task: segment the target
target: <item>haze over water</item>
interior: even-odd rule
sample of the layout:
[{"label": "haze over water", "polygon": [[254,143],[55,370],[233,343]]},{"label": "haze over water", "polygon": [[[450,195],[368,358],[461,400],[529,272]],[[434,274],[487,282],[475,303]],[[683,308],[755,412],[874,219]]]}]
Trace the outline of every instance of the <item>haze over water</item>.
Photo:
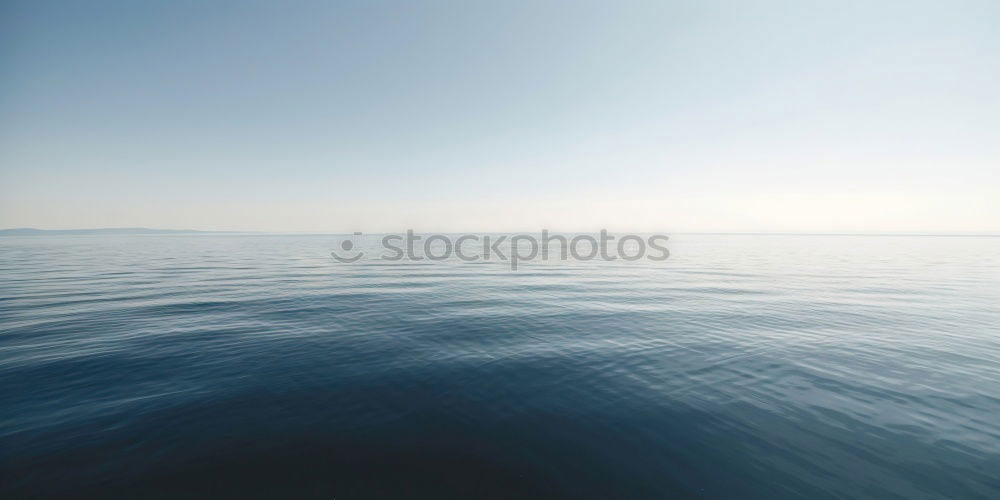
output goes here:
[{"label": "haze over water", "polygon": [[251,235],[11,236],[0,239],[0,491],[6,497],[46,494],[138,498],[192,494],[243,497],[399,498],[407,496],[649,498],[697,496],[739,498],[997,498],[1000,494],[1000,306],[1000,237],[678,235],[670,239],[671,258],[663,262],[529,262],[513,273],[505,263],[334,261],[328,256],[337,239],[327,236]]}]

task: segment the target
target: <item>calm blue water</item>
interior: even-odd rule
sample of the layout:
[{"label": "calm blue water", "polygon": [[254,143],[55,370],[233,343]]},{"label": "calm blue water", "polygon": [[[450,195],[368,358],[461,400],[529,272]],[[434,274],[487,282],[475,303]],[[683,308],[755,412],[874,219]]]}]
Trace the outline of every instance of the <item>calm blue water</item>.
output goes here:
[{"label": "calm blue water", "polygon": [[654,498],[700,496],[714,498],[1000,498],[1000,237],[675,236],[667,262],[533,262],[512,273],[503,263],[390,263],[371,259],[343,265],[328,258],[338,239],[321,236],[133,236],[9,237],[0,239],[0,496],[168,497],[469,498]]}]

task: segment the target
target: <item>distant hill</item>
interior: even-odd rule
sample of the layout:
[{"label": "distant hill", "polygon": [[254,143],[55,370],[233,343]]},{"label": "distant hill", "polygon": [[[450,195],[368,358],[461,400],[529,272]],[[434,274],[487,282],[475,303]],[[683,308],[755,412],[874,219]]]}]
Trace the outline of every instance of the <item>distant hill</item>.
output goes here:
[{"label": "distant hill", "polygon": [[211,231],[138,228],[106,228],[84,229],[50,230],[31,228],[16,228],[12,229],[0,229],[0,236],[23,236],[46,235],[118,235],[141,234],[176,234],[199,233],[207,233]]}]

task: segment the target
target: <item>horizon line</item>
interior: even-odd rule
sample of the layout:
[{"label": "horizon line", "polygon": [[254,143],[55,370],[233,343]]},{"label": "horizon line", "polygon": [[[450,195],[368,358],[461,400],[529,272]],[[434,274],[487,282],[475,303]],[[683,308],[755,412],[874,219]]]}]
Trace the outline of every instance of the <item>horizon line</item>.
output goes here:
[{"label": "horizon line", "polygon": [[[300,231],[258,230],[174,229],[139,227],[111,227],[60,229],[44,229],[29,227],[6,228],[0,229],[0,236],[67,235],[100,235],[181,234],[217,234],[222,233],[238,235],[327,235],[338,236],[399,234],[409,230],[368,232],[350,231]],[[929,236],[952,237],[1000,237],[1000,231],[969,232],[931,231],[737,231],[607,231],[612,234],[619,233],[649,234],[658,233],[680,235],[746,235],[769,236]],[[597,234],[602,230],[592,231],[571,231],[542,228],[528,231],[414,231],[420,234],[540,234],[543,230],[555,234]]]}]

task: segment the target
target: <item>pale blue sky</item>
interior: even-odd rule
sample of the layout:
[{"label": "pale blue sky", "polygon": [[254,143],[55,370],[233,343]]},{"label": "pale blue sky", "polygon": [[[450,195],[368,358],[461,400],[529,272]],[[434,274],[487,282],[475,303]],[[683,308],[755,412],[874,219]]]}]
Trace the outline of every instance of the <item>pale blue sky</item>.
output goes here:
[{"label": "pale blue sky", "polygon": [[494,230],[595,229],[690,231],[1000,231],[1000,1],[475,2],[5,1],[0,13],[0,227],[70,228],[119,226],[296,231]]}]

